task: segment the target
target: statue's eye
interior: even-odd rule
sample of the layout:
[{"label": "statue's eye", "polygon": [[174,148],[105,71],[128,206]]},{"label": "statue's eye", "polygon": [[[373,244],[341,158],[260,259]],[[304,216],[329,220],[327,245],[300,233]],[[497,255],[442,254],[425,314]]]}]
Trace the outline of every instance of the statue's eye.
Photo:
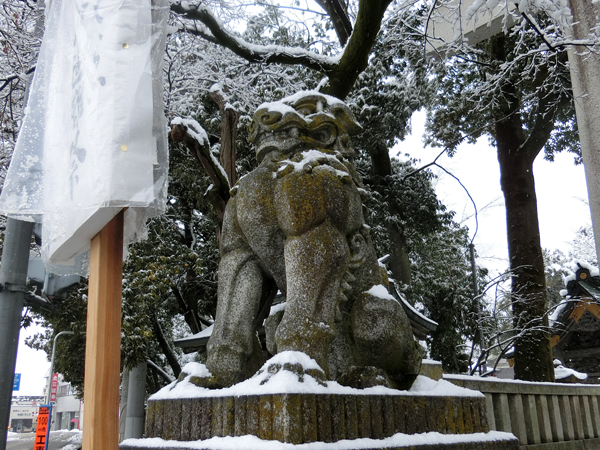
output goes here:
[{"label": "statue's eye", "polygon": [[315,113],[316,111],[313,105],[306,105],[297,109],[298,113],[299,113],[304,116],[307,116]]}]

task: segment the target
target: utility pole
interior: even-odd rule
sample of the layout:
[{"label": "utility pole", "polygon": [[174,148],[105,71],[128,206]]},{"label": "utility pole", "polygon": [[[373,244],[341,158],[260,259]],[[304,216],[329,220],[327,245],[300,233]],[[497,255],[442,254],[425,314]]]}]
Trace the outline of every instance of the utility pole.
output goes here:
[{"label": "utility pole", "polygon": [[[595,51],[584,46],[567,45],[577,121],[588,190],[589,201],[597,255],[600,255],[600,129],[597,125],[600,120],[600,57]],[[600,15],[600,3],[587,0],[570,0],[570,5],[573,16],[572,34],[576,41],[584,42],[597,26]]]},{"label": "utility pole", "polygon": [[51,386],[54,367],[57,340],[59,336],[64,335],[74,335],[75,333],[71,331],[61,331],[54,337],[52,351],[50,368],[50,372],[47,386],[46,397],[46,404],[50,404],[51,400],[50,398],[51,392]]},{"label": "utility pole", "polygon": [[31,239],[34,223],[8,218],[6,225],[3,251],[0,269],[0,313],[0,450],[6,450],[7,429],[9,422],[11,398],[18,346],[25,287],[27,279],[27,272]]}]

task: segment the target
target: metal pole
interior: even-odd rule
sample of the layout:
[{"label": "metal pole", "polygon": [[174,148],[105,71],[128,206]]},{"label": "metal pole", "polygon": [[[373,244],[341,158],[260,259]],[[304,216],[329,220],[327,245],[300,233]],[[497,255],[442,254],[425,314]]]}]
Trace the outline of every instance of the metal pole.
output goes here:
[{"label": "metal pole", "polygon": [[120,393],[119,412],[119,442],[122,442],[125,438],[126,419],[127,411],[128,392],[129,386],[129,381],[130,371],[124,367],[122,374],[121,381]]},{"label": "metal pole", "polygon": [[22,311],[24,303],[24,294],[22,290],[26,285],[30,245],[33,228],[33,223],[8,218],[5,231],[4,246],[2,253],[2,263],[0,267],[0,283],[3,289],[0,293],[0,450],[6,450],[7,428],[9,424],[10,408],[20,329]]},{"label": "metal pole", "polygon": [[53,341],[52,353],[51,358],[50,372],[48,380],[46,395],[46,404],[50,404],[51,385],[55,358],[56,350],[56,346],[58,337],[62,335],[72,335],[76,333],[69,331],[63,331],[58,333],[55,337]]},{"label": "metal pole", "polygon": [[144,430],[144,406],[146,387],[146,382],[147,364],[144,362],[132,369],[129,375],[127,406],[126,408],[125,439],[134,438],[141,438]]},{"label": "metal pole", "polygon": [[[470,242],[469,246],[472,274],[472,278],[473,294],[476,301],[477,314],[478,318],[478,331],[480,342],[480,351],[482,354],[485,344],[482,323],[482,313],[480,300],[482,299],[477,298],[479,294],[478,290],[477,269],[475,259],[474,248],[474,244]],[[480,373],[484,369],[480,366]]]}]

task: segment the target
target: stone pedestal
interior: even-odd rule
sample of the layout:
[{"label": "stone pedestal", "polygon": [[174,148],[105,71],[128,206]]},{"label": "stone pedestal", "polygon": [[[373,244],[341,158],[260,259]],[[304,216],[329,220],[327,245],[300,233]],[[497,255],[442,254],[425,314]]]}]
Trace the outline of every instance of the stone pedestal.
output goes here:
[{"label": "stone pedestal", "polygon": [[[215,437],[252,435],[266,441],[276,440],[283,443],[296,444],[323,442],[323,448],[327,448],[327,443],[364,438],[383,439],[401,433],[408,435],[430,432],[437,432],[443,435],[463,435],[464,439],[449,439],[445,443],[442,436],[439,443],[411,443],[407,446],[383,444],[380,448],[449,449],[461,450],[474,449],[497,450],[514,449],[518,448],[517,439],[509,435],[486,440],[484,433],[489,431],[484,396],[355,395],[333,394],[274,394],[231,397],[212,397],[148,401],[145,438],[159,437],[167,441],[180,441],[173,448],[187,448],[184,442],[190,442],[189,448],[201,448],[198,441]],[[122,449],[153,449],[157,446],[139,447],[143,443],[138,440],[135,446],[121,445]],[[365,448],[363,442],[356,448]]]}]

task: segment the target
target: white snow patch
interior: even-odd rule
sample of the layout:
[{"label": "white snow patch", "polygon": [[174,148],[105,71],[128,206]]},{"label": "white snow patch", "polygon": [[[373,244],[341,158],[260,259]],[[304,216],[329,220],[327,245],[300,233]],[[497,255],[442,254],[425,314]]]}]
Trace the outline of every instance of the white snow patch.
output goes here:
[{"label": "white snow patch", "polygon": [[476,442],[492,442],[516,438],[510,433],[495,431],[491,431],[487,433],[477,433],[462,435],[443,434],[435,432],[407,435],[409,434],[398,433],[388,438],[382,439],[372,439],[366,438],[351,440],[343,440],[333,443],[318,442],[302,444],[291,444],[273,440],[262,440],[257,437],[248,435],[236,437],[214,437],[210,439],[190,442],[169,441],[158,438],[136,439],[127,439],[121,444],[133,447],[201,449],[210,448],[214,450],[235,450],[239,449],[250,450],[342,450],[359,448],[364,449],[378,449],[390,447],[444,444],[454,444]]},{"label": "white snow patch", "polygon": [[278,101],[272,102],[267,102],[260,105],[256,110],[266,109],[272,112],[281,112],[283,115],[286,112],[296,111],[289,105],[295,103],[306,96],[311,95],[319,96],[325,98],[329,105],[338,104],[344,104],[341,100],[335,97],[327,95],[315,90],[309,90],[305,91],[300,91],[289,96],[285,97]]},{"label": "white snow patch", "polygon": [[285,310],[286,304],[286,302],[284,302],[271,306],[269,316],[271,316],[275,314],[280,311]]},{"label": "white snow patch", "polygon": [[561,301],[551,313],[549,316],[549,324],[552,326],[557,322],[558,318],[569,302],[570,301],[566,299]]},{"label": "white snow patch", "polygon": [[195,362],[190,362],[183,367],[182,372],[186,373],[190,376],[201,377],[208,377],[212,376],[212,375],[205,365]]},{"label": "white snow patch", "polygon": [[203,146],[209,143],[208,135],[201,125],[195,120],[190,118],[186,119],[180,117],[176,117],[171,120],[171,125],[182,125],[186,127],[189,135],[193,137],[199,144],[199,145]]},{"label": "white snow patch", "polygon": [[7,434],[7,442],[9,441],[18,440],[19,438],[19,433],[8,431]]},{"label": "white snow patch", "polygon": [[558,365],[558,366],[554,368],[555,376],[555,380],[561,380],[573,376],[580,380],[585,380],[589,376],[585,373],[582,373],[570,368],[566,367],[562,365]]},{"label": "white snow patch", "polygon": [[[207,133],[199,123],[193,119],[185,119],[178,117],[176,117],[171,120],[171,125],[180,124],[186,126],[188,134],[197,141],[200,146],[209,145],[209,139]],[[228,177],[224,169],[217,158],[214,155],[210,150],[209,155],[213,163],[213,167],[220,171],[223,180],[227,180],[228,184]]]},{"label": "white snow patch", "polygon": [[592,265],[586,261],[574,259],[567,265],[567,269],[572,272],[568,275],[563,277],[563,282],[566,287],[569,281],[576,280],[576,271],[581,268],[588,269],[590,273],[590,276],[595,277],[600,277],[600,269],[597,267]]},{"label": "white snow patch", "polygon": [[[342,163],[338,160],[336,156],[317,150],[312,149],[301,153],[302,159],[297,162],[287,159],[282,161],[280,166],[278,172],[285,170],[288,166],[292,166],[295,172],[303,172],[306,165],[318,167],[333,171],[338,177],[343,178],[350,176],[348,170],[341,170],[332,166],[334,165],[338,167],[343,167]],[[321,161],[325,158],[330,164],[320,165],[319,161]]]},{"label": "white snow patch", "polygon": [[569,387],[582,386],[589,386],[589,384],[577,383],[569,383],[547,382],[539,382],[519,380],[511,379],[495,378],[475,377],[467,375],[444,374],[444,379],[464,380],[469,381],[487,382],[491,383],[522,384],[530,384],[538,386],[556,387],[557,386]]},{"label": "white snow patch", "polygon": [[442,379],[436,381],[424,376],[419,375],[408,392],[413,392],[419,395],[446,396],[459,396],[482,397],[485,395],[480,392],[461,387]]},{"label": "white snow patch", "polygon": [[439,361],[438,361],[430,359],[423,359],[423,363],[425,364],[432,365],[437,365],[441,366],[443,364]]},{"label": "white snow patch", "polygon": [[357,389],[341,385],[334,381],[327,381],[327,386],[320,385],[311,375],[305,374],[301,383],[296,374],[287,370],[279,370],[275,375],[268,371],[269,366],[276,364],[283,366],[285,364],[300,364],[305,371],[312,369],[319,369],[318,363],[303,353],[292,351],[285,351],[276,355],[265,363],[259,372],[249,379],[230,387],[221,389],[209,389],[196,386],[189,381],[191,376],[205,377],[212,376],[205,365],[193,362],[187,364],[182,371],[189,374],[184,380],[170,384],[151,396],[149,400],[204,397],[215,397],[299,393],[316,393],[358,395],[397,395],[414,396],[419,395],[432,396],[445,395],[479,397],[483,395],[479,392],[459,387],[443,380],[435,381],[419,375],[412,388],[408,391],[401,391],[381,386],[376,386],[364,389]]},{"label": "white snow patch", "polygon": [[379,285],[375,285],[370,288],[366,293],[378,298],[383,299],[395,301],[397,301],[388,291],[386,287],[380,284]]}]

